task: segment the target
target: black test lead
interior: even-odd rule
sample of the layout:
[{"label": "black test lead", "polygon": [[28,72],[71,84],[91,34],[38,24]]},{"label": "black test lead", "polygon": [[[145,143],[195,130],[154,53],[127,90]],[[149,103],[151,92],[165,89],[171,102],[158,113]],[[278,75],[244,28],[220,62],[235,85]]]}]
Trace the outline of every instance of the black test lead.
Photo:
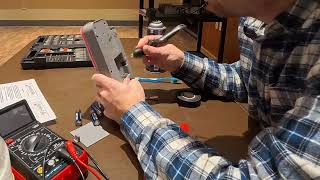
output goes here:
[{"label": "black test lead", "polygon": [[75,117],[75,125],[78,126],[82,126],[82,119],[81,110],[77,111],[76,110]]}]

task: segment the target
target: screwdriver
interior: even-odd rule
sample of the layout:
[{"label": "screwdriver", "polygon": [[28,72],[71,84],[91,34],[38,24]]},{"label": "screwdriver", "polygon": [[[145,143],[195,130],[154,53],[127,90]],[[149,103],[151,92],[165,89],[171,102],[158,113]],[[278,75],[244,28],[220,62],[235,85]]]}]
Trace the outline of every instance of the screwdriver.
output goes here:
[{"label": "screwdriver", "polygon": [[[147,45],[156,47],[164,43],[165,43],[178,32],[183,29],[187,27],[186,26],[185,24],[180,24],[174,28],[169,32],[164,35],[158,39],[152,40],[147,43],[149,44]],[[136,48],[133,52],[133,54],[132,54],[134,58],[138,58],[143,56],[145,55],[142,48]]]}]

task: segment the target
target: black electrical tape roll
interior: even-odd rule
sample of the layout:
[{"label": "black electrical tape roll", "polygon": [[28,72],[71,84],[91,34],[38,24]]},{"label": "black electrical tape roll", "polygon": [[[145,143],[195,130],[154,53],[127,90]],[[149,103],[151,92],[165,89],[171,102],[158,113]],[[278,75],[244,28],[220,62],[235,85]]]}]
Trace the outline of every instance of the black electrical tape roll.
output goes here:
[{"label": "black electrical tape roll", "polygon": [[201,104],[201,95],[197,94],[190,90],[191,91],[182,91],[178,92],[177,97],[177,101],[179,105],[179,106],[186,107],[194,108],[200,106]]}]

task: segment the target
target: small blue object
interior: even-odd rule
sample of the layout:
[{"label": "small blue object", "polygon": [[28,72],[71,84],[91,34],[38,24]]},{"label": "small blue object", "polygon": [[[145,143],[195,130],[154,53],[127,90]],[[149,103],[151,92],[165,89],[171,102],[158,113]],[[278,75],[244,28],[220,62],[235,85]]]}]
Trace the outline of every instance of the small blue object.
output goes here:
[{"label": "small blue object", "polygon": [[102,110],[100,108],[98,103],[96,102],[92,104],[91,107],[92,111],[94,111],[98,116],[102,116]]},{"label": "small blue object", "polygon": [[181,82],[182,81],[178,79],[173,77],[169,77],[155,78],[149,78],[138,77],[134,78],[136,79],[140,82],[150,82],[154,83],[163,82],[170,82],[176,84],[180,84]]},{"label": "small blue object", "polygon": [[96,113],[94,112],[92,112],[91,115],[91,121],[92,121],[94,126],[99,126],[100,124],[99,118],[98,117]]},{"label": "small blue object", "polygon": [[75,118],[75,122],[76,126],[82,126],[82,119],[81,110],[77,111],[75,115],[76,117]]}]

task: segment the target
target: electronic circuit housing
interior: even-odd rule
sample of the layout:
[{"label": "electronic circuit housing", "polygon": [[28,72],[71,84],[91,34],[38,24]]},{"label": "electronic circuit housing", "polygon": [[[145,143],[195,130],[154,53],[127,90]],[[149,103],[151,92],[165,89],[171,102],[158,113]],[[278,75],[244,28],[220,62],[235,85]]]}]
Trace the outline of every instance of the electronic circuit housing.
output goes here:
[{"label": "electronic circuit housing", "polygon": [[119,81],[121,81],[127,77],[133,78],[132,70],[127,57],[125,53],[121,42],[115,30],[108,25],[106,20],[101,19],[96,21],[90,22],[85,25],[81,28],[81,33],[83,38],[85,42],[86,47],[89,53],[94,66],[99,73],[103,74]]}]

